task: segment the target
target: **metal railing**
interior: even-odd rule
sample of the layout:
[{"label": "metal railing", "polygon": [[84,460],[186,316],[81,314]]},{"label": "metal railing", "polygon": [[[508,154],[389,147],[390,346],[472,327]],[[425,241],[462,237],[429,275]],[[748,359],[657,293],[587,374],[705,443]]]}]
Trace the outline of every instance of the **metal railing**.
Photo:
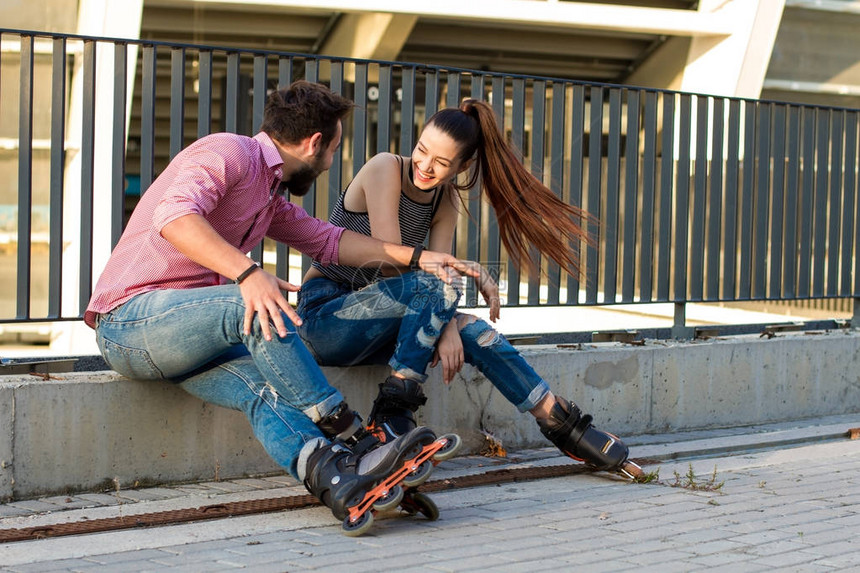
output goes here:
[{"label": "metal railing", "polygon": [[[322,82],[354,100],[358,106],[346,123],[342,153],[301,205],[323,219],[338,193],[371,155],[385,150],[410,155],[419,127],[440,107],[457,105],[464,96],[490,101],[506,134],[532,171],[566,202],[584,207],[599,222],[589,227],[596,246],[579,245],[584,276],[563,275],[555,264],[541,261],[542,272],[524,276],[506,259],[492,212],[475,188],[464,195],[470,214],[457,226],[456,255],[485,262],[498,275],[508,305],[602,305],[667,302],[676,304],[676,326],[683,327],[685,302],[770,301],[860,297],[860,275],[856,266],[860,234],[857,194],[859,110],[810,106],[473,71],[399,62],[368,61],[265,51],[0,30],[2,46],[0,125],[0,207],[18,215],[0,219],[0,231],[6,236],[5,256],[15,256],[14,273],[4,273],[2,289],[15,292],[14,301],[0,307],[0,323],[80,320],[100,264],[93,250],[116,244],[129,208],[174,155],[195,138],[221,130],[253,135],[260,124],[267,91],[300,78]],[[297,283],[301,269],[292,270],[287,246],[262,244],[252,255],[271,263],[276,274]],[[475,291],[469,290],[467,305],[479,304]],[[75,221],[75,237],[69,237],[68,221]],[[45,288],[36,293],[34,275]]]}]

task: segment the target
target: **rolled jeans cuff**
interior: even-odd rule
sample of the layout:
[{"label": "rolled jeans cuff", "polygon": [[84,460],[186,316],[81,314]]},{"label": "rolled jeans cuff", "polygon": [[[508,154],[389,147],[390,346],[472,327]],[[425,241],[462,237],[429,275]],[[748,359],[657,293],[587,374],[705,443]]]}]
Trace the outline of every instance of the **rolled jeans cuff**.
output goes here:
[{"label": "rolled jeans cuff", "polygon": [[318,449],[325,446],[328,442],[323,438],[318,437],[306,442],[300,451],[299,454],[296,471],[298,480],[304,482],[307,472],[307,466],[308,460],[312,453]]},{"label": "rolled jeans cuff", "polygon": [[541,383],[531,390],[526,400],[516,406],[520,413],[524,413],[529,411],[538,405],[550,391],[549,385],[545,381],[541,381]]},{"label": "rolled jeans cuff", "polygon": [[335,391],[332,395],[315,405],[303,410],[303,413],[315,423],[317,423],[326,416],[332,412],[340,403],[344,402],[343,396],[339,391]]}]

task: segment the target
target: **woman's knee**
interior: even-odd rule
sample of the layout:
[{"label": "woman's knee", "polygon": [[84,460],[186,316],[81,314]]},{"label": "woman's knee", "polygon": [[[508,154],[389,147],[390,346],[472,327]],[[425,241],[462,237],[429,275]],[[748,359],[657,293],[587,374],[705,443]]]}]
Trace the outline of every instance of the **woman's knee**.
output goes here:
[{"label": "woman's knee", "polygon": [[458,313],[455,317],[460,334],[464,344],[471,343],[479,347],[486,348],[491,347],[501,342],[501,334],[485,321],[475,316],[466,314]]},{"label": "woman's knee", "polygon": [[415,294],[414,303],[424,306],[430,305],[445,310],[451,310],[456,308],[462,295],[462,291],[458,283],[450,284],[446,283],[434,275],[424,272],[415,272],[412,277],[416,284],[413,293]]}]

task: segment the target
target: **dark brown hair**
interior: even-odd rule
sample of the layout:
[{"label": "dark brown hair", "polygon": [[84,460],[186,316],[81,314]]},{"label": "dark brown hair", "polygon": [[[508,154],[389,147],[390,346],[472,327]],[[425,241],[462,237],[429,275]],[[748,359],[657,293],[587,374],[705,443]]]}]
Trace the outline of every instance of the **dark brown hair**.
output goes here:
[{"label": "dark brown hair", "polygon": [[590,219],[582,209],[563,202],[522,164],[522,160],[505,141],[498,127],[492,107],[485,102],[467,98],[458,108],[442,109],[427,121],[461,145],[460,162],[475,158],[477,163],[465,185],[454,185],[461,190],[472,187],[480,174],[482,182],[482,190],[494,208],[499,227],[500,237],[511,259],[517,264],[532,270],[535,265],[528,253],[531,244],[570,273],[577,276],[580,271],[578,246],[582,240],[590,242],[580,222]]},{"label": "dark brown hair", "polygon": [[354,102],[337,94],[320,84],[300,80],[293,83],[288,87],[276,90],[268,98],[265,107],[261,130],[280,143],[296,144],[318,132],[323,136],[322,145],[328,145],[335,136],[337,123],[354,107]]}]

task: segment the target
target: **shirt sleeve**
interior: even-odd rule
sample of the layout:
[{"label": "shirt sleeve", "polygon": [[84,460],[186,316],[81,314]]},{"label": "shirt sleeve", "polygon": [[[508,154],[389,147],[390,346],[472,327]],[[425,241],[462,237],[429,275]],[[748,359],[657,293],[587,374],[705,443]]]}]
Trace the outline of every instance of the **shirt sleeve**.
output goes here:
[{"label": "shirt sleeve", "polygon": [[270,227],[267,236],[298,250],[325,265],[338,264],[339,244],[344,229],[310,216],[305,210],[282,197],[274,199],[279,202]]},{"label": "shirt sleeve", "polygon": [[248,151],[239,142],[231,140],[217,140],[213,138],[200,140],[185,150],[174,160],[175,164],[170,166],[163,176],[169,176],[170,180],[166,182],[164,192],[154,212],[153,223],[156,230],[159,234],[165,225],[181,217],[190,214],[205,216],[213,210],[228,190],[240,184],[252,160]]}]

